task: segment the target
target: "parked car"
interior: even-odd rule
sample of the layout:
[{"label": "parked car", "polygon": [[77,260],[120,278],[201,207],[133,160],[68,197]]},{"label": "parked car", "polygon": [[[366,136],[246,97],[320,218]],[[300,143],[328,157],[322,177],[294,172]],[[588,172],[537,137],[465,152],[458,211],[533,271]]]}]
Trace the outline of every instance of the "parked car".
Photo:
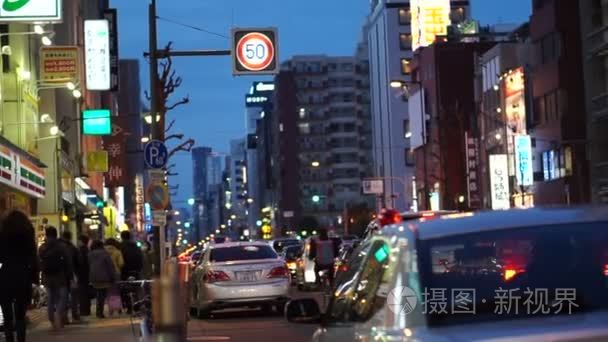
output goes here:
[{"label": "parked car", "polygon": [[289,302],[286,309],[286,319],[291,322],[318,322],[322,325],[311,338],[315,341],[490,341],[547,341],[608,340],[608,207],[569,208],[515,210],[447,215],[435,220],[410,222],[407,226],[396,224],[385,227],[354,251],[348,263],[348,269],[337,277],[327,309],[323,313],[314,299],[300,299]]},{"label": "parked car", "polygon": [[270,243],[273,249],[279,254],[281,254],[284,248],[288,246],[300,245],[301,246],[302,244],[300,240],[296,238],[280,238],[278,239],[272,240]]},{"label": "parked car", "polygon": [[266,242],[232,242],[209,246],[203,255],[200,263],[193,273],[191,288],[191,310],[200,317],[205,317],[214,310],[235,307],[246,307],[259,306],[268,310],[274,306],[280,313],[289,298],[290,276],[286,264]]}]

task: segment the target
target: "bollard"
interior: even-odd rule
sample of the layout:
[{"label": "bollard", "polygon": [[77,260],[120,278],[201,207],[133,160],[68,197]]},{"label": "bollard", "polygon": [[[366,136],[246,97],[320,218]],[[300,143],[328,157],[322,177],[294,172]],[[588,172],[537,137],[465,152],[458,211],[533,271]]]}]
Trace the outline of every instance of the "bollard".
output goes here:
[{"label": "bollard", "polygon": [[177,263],[173,262],[167,262],[165,270],[161,276],[162,277],[153,283],[153,317],[156,327],[156,341],[161,342],[181,342],[186,341],[186,326],[184,309],[183,304],[183,296],[181,283],[179,277],[179,269]]}]

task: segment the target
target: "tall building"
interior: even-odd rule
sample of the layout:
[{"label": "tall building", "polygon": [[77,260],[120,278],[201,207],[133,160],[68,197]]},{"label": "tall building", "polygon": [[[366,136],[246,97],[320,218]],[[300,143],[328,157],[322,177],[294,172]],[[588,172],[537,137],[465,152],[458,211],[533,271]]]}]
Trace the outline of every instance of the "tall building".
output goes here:
[{"label": "tall building", "polygon": [[263,181],[258,172],[259,168],[258,154],[257,150],[259,137],[257,135],[258,123],[266,114],[270,115],[273,107],[272,101],[275,87],[273,83],[265,82],[254,82],[249,91],[245,96],[246,114],[247,146],[247,156],[246,160],[247,166],[248,182],[247,186],[248,194],[248,226],[252,228],[256,227],[256,223],[261,217],[261,209],[262,195],[261,182]]},{"label": "tall building", "polygon": [[371,0],[371,13],[368,17],[369,61],[370,66],[374,177],[384,178],[384,193],[380,205],[387,207],[393,207],[403,210],[408,210],[416,205],[411,187],[415,163],[410,144],[411,133],[407,94],[401,90],[391,88],[391,82],[398,81],[408,84],[411,80],[411,62],[415,49],[430,45],[435,39],[435,35],[447,35],[447,25],[462,23],[470,17],[469,0]]},{"label": "tall building", "polygon": [[228,225],[231,230],[237,232],[241,235],[248,227],[248,189],[248,178],[246,158],[247,158],[247,142],[244,137],[243,139],[230,140],[230,199],[226,207],[230,209],[230,216],[228,221]]},{"label": "tall building", "polygon": [[222,163],[223,159],[222,156],[212,154],[208,160],[208,185],[216,185],[222,183]]},{"label": "tall building", "polygon": [[[345,208],[361,203],[361,179],[371,176],[371,139],[369,101],[369,74],[367,54],[363,53],[352,57],[306,56],[297,56],[284,63],[277,83],[279,126],[280,133],[287,129],[282,119],[287,116],[296,116],[296,134],[282,136],[278,143],[283,148],[283,141],[295,139],[297,146],[297,184],[298,204],[293,208],[288,208],[284,205],[279,205],[283,211],[281,215],[286,219],[295,216],[293,210],[301,208],[297,218],[314,217],[320,226],[337,227]],[[292,173],[283,177],[294,177]],[[289,153],[295,151],[283,151]]]},{"label": "tall building", "polygon": [[[536,149],[542,153],[540,160],[547,175],[543,175],[543,182],[535,183],[534,198],[536,204],[564,204],[587,203],[590,199],[587,129],[587,118],[583,113],[585,106],[585,91],[583,74],[579,68],[587,58],[583,59],[578,1],[534,0],[530,20],[530,32],[531,40],[537,55],[531,66],[532,74],[532,90],[534,114],[531,118],[530,125],[536,140]],[[597,130],[601,125],[590,124],[594,133],[603,132]],[[595,144],[595,151],[591,155],[595,157],[606,151],[597,153],[599,145]],[[592,78],[597,79],[601,72],[593,72]],[[602,170],[600,165],[595,164],[594,171]],[[587,21],[586,17],[581,17],[581,21]],[[589,81],[593,91],[593,81]],[[589,3],[594,1],[582,1]]]},{"label": "tall building", "polygon": [[192,149],[193,175],[193,196],[195,200],[195,204],[193,209],[194,227],[199,240],[211,234],[211,228],[209,224],[210,213],[207,206],[208,202],[209,184],[209,175],[210,171],[209,167],[212,156],[212,149],[208,147],[197,147]]},{"label": "tall building", "polygon": [[[413,144],[416,163],[416,171],[415,180],[417,196],[420,200],[420,208],[426,210],[453,209],[464,209],[467,195],[467,172],[468,162],[465,141],[466,135],[476,131],[474,118],[475,108],[475,82],[476,58],[492,47],[495,43],[449,43],[439,43],[420,49],[412,63],[412,73],[415,80],[419,83],[422,93],[410,98],[412,110],[417,102],[421,102],[416,111],[411,110]],[[425,138],[421,141],[416,138],[421,136]]]},{"label": "tall building", "polygon": [[590,167],[591,200],[596,203],[608,203],[608,133],[608,83],[608,59],[607,55],[608,49],[608,40],[605,35],[608,28],[608,3],[601,1],[578,1],[580,6],[580,19],[583,48],[582,56],[584,65],[584,75],[586,96],[585,100],[587,111],[587,142]]}]

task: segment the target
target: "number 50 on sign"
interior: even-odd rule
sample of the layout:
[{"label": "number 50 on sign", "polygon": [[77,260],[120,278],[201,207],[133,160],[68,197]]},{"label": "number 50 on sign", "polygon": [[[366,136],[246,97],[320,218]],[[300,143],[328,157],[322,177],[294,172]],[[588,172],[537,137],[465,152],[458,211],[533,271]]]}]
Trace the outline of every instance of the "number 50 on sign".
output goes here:
[{"label": "number 50 on sign", "polygon": [[277,28],[236,28],[232,30],[232,47],[233,75],[252,75],[277,74],[279,70],[278,55],[277,32]]}]

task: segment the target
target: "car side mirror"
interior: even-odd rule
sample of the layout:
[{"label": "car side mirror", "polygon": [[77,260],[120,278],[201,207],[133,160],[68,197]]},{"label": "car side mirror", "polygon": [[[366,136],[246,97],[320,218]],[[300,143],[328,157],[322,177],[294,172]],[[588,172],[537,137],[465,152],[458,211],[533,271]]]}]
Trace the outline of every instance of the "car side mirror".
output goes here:
[{"label": "car side mirror", "polygon": [[297,323],[307,323],[312,324],[321,322],[321,313],[319,305],[315,299],[309,298],[305,298],[303,299],[297,299],[289,301],[286,305],[285,310],[285,317],[288,322]]}]

